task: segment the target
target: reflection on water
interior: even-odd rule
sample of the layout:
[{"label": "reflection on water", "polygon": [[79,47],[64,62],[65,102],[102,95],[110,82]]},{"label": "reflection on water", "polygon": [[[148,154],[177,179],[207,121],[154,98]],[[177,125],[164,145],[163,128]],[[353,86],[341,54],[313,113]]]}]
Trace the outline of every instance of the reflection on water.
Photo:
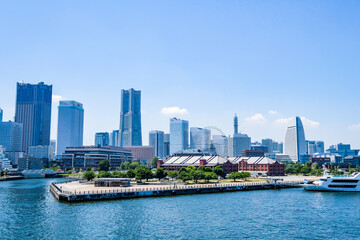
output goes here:
[{"label": "reflection on water", "polygon": [[176,239],[213,239],[217,238],[234,239],[337,239],[360,239],[359,219],[360,201],[360,193],[326,193],[306,192],[301,189],[275,190],[196,195],[156,198],[152,198],[99,202],[77,203],[59,203],[53,198],[48,189],[51,182],[58,181],[58,179],[31,179],[8,182],[0,182],[0,239]]}]

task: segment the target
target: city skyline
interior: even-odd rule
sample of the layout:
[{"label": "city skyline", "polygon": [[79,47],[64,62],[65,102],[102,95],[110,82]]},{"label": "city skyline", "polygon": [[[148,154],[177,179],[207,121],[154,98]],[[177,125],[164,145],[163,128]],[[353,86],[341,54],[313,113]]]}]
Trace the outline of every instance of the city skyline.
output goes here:
[{"label": "city skyline", "polygon": [[[0,97],[0,106],[4,111],[4,121],[13,120],[15,113],[14,99],[16,82],[21,81],[32,83],[43,81],[53,85],[54,102],[51,107],[55,110],[60,99],[73,99],[85,105],[84,144],[91,145],[96,132],[111,131],[119,128],[120,90],[134,88],[142,91],[142,131],[143,145],[148,145],[148,132],[153,129],[169,132],[168,120],[173,116],[188,120],[192,127],[216,126],[229,135],[233,132],[232,119],[236,112],[239,120],[239,131],[248,135],[254,140],[269,138],[282,142],[290,118],[301,116],[308,139],[324,141],[327,147],[341,142],[350,144],[355,148],[360,148],[358,137],[360,131],[359,112],[352,109],[359,103],[355,97],[360,86],[358,62],[360,36],[358,28],[360,21],[358,14],[360,4],[352,1],[341,3],[320,1],[315,4],[307,2],[276,2],[259,4],[255,2],[232,2],[222,3],[214,1],[176,4],[153,2],[140,4],[129,2],[123,3],[111,2],[107,7],[93,1],[85,6],[81,3],[74,3],[70,5],[53,3],[39,4],[3,2],[0,14],[5,20],[0,24],[6,37],[0,39],[2,56],[0,67],[3,93]],[[52,121],[51,139],[56,139],[57,121]],[[52,114],[52,120],[57,120],[56,109]],[[186,14],[186,21],[181,17]]]}]

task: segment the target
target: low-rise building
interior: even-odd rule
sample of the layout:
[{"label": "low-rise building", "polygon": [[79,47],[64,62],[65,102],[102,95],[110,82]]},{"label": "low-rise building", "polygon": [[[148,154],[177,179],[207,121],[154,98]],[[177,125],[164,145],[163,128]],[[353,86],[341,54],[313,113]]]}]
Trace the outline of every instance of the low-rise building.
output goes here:
[{"label": "low-rise building", "polygon": [[100,161],[105,160],[109,160],[111,170],[114,170],[120,166],[122,162],[132,162],[133,158],[132,153],[120,147],[108,146],[101,147],[91,146],[85,146],[81,147],[72,147],[66,148],[65,152],[62,156],[61,165],[60,164],[61,169],[65,170],[69,170],[74,168],[76,170],[85,169],[88,167],[94,168],[96,170]]},{"label": "low-rise building", "polygon": [[132,153],[133,161],[142,162],[140,163],[145,163],[149,166],[150,166],[152,158],[154,157],[154,147],[152,146],[124,146],[123,149]]},{"label": "low-rise building", "polygon": [[19,171],[28,170],[39,170],[43,168],[44,162],[47,159],[38,159],[30,157],[21,157],[23,158],[19,158],[18,163],[18,169]]},{"label": "low-rise building", "polygon": [[244,171],[252,173],[252,175],[256,175],[277,176],[284,176],[285,174],[285,165],[274,160],[266,157],[239,157],[235,158],[229,158],[230,162],[231,162],[238,165],[238,171]]},{"label": "low-rise building", "polygon": [[226,175],[232,172],[242,171],[246,171],[250,172],[254,175],[259,175],[261,172],[261,175],[274,176],[285,176],[285,165],[269,158],[263,156],[257,157],[236,157],[226,158],[215,155],[182,155],[178,156],[172,156],[164,160],[158,160],[158,167],[163,168],[168,171],[177,171],[184,167],[193,166],[197,168],[201,166],[207,166],[213,168],[221,165]]}]

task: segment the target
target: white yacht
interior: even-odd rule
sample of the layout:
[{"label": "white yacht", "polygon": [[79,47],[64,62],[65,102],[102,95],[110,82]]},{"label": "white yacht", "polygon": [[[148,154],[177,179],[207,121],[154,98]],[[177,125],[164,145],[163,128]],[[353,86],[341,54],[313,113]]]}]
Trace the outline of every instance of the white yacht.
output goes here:
[{"label": "white yacht", "polygon": [[354,173],[351,175],[337,175],[339,176],[333,175],[335,176],[329,175],[325,175],[318,181],[311,182],[307,180],[304,181],[304,184],[302,184],[305,190],[310,191],[328,191],[349,192],[360,192],[360,173]]}]

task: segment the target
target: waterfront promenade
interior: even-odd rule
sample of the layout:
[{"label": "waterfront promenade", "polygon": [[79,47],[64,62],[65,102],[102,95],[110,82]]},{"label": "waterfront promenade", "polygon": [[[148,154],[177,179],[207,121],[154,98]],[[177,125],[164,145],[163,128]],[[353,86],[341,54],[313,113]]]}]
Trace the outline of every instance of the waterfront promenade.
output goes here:
[{"label": "waterfront promenade", "polygon": [[226,192],[238,191],[255,190],[275,189],[299,187],[299,184],[304,181],[283,181],[275,183],[273,182],[245,182],[223,183],[204,184],[182,185],[176,183],[163,185],[154,184],[142,185],[132,185],[129,187],[95,187],[93,183],[84,183],[80,181],[70,181],[72,182],[56,183],[51,184],[50,189],[51,193],[55,196],[55,198],[61,201],[67,201],[71,202],[116,199],[147,197],[155,197],[177,195]]}]

